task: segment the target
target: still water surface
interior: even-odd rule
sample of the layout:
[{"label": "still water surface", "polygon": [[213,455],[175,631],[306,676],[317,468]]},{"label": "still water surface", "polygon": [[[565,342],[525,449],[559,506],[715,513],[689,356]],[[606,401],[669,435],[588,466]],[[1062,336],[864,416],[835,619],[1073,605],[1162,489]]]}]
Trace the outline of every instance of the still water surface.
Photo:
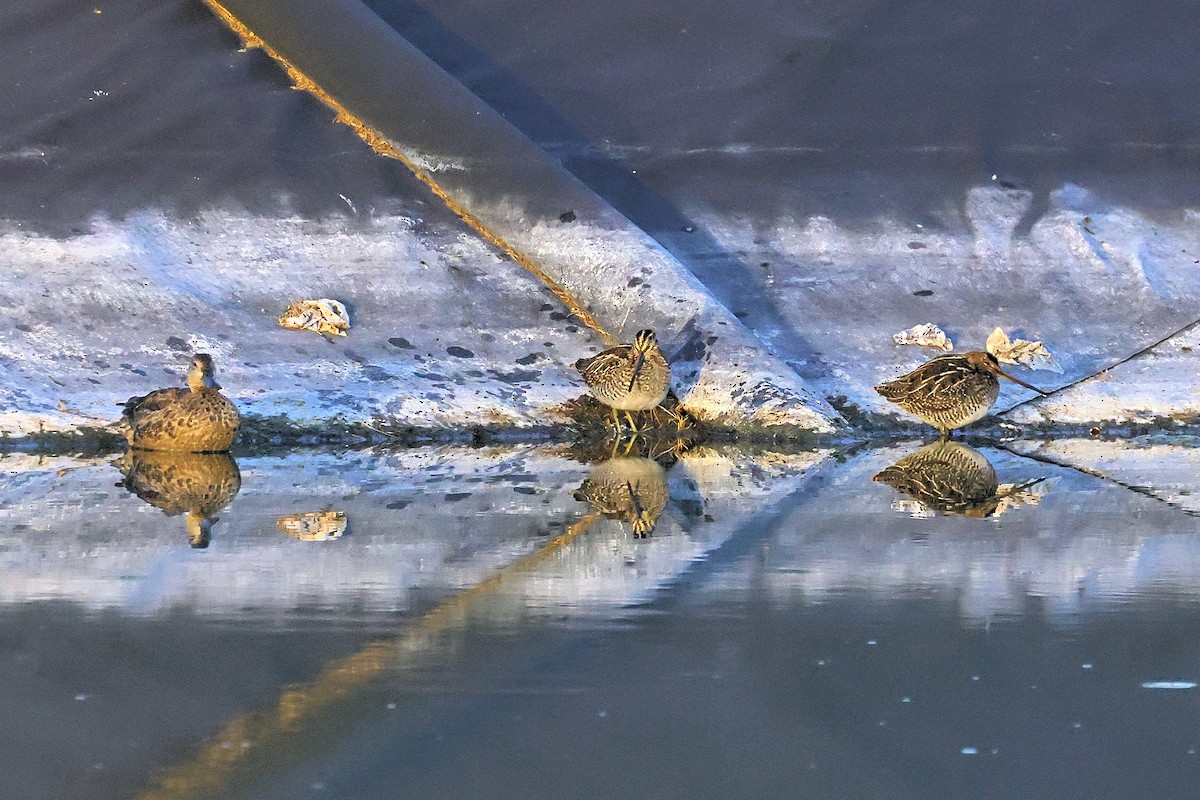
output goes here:
[{"label": "still water surface", "polygon": [[684,454],[586,464],[559,448],[428,449],[132,460],[0,456],[7,479],[0,491],[0,661],[4,669],[0,761],[8,796],[26,798],[760,797],[881,798],[1192,797],[1200,769],[1200,523],[1190,502],[1200,452],[1185,442],[1058,441],[924,448],[919,441],[848,452],[775,453],[701,448]]}]

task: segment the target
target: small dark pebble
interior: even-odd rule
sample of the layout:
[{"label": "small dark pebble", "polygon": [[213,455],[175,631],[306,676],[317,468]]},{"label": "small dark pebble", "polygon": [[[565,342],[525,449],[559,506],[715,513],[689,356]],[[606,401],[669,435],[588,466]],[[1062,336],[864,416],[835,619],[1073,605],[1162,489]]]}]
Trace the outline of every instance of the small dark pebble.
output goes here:
[{"label": "small dark pebble", "polygon": [[187,352],[189,348],[185,340],[179,337],[171,336],[166,341],[168,347],[178,352]]},{"label": "small dark pebble", "polygon": [[462,493],[448,493],[444,495],[444,500],[447,502],[456,502],[467,498],[471,496],[471,492],[464,492]]},{"label": "small dark pebble", "polygon": [[915,241],[910,241],[907,246],[908,248],[913,250],[926,249],[927,245],[921,242]]},{"label": "small dark pebble", "polygon": [[934,295],[933,290],[926,289],[913,292],[913,295],[919,297],[929,297]]},{"label": "small dark pebble", "polygon": [[513,487],[513,491],[520,494],[531,495],[536,494],[536,490],[534,487],[522,486]]},{"label": "small dark pebble", "polygon": [[451,356],[462,358],[471,358],[475,356],[473,352],[467,349],[457,346],[449,346],[446,351]]},{"label": "small dark pebble", "polygon": [[559,220],[564,223],[567,223],[575,221],[578,218],[573,210],[569,210],[564,212],[559,215]]},{"label": "small dark pebble", "polygon": [[403,337],[391,337],[387,341],[395,347],[403,349],[414,349],[414,345],[410,341]]},{"label": "small dark pebble", "polygon": [[548,303],[545,303],[540,306],[539,311],[545,312],[546,311],[551,311],[556,307],[552,304]]},{"label": "small dark pebble", "polygon": [[541,353],[534,352],[520,358],[516,359],[516,363],[525,366],[531,365],[540,359],[544,357]]},{"label": "small dark pebble", "polygon": [[641,278],[637,277],[631,277],[627,283],[627,287],[634,287],[644,282]]},{"label": "small dark pebble", "polygon": [[392,510],[399,510],[404,508],[408,506],[411,501],[403,500],[398,500],[400,501],[395,501],[386,505],[386,508]]},{"label": "small dark pebble", "polygon": [[553,320],[559,321],[567,319],[569,315],[562,312],[557,311],[552,313],[548,316]]}]

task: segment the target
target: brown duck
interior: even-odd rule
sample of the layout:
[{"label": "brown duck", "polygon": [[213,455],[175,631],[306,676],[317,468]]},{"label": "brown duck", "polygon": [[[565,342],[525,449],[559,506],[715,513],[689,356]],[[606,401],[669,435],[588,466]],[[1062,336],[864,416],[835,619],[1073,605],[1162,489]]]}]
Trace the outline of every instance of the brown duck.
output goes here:
[{"label": "brown duck", "polygon": [[144,396],[132,397],[125,404],[121,426],[123,434],[131,447],[138,449],[189,452],[225,452],[231,447],[240,422],[240,417],[234,405],[219,392],[220,387],[215,380],[215,369],[211,355],[201,353],[194,356],[187,375],[188,388],[171,388],[158,390]]},{"label": "brown duck", "polygon": [[950,431],[970,424],[984,417],[999,395],[999,376],[1044,395],[1048,393],[1002,371],[995,356],[983,351],[974,351],[963,354],[938,356],[898,379],[873,387],[883,396],[939,430],[943,437],[948,437]]},{"label": "brown duck", "polygon": [[613,347],[594,356],[576,361],[574,366],[582,375],[593,395],[612,409],[614,424],[621,427],[617,411],[623,411],[633,429],[638,430],[631,412],[656,409],[666,398],[670,387],[671,376],[670,367],[661,350],[653,330],[646,329],[638,332],[632,344]]},{"label": "brown duck", "polygon": [[594,509],[610,519],[616,519],[629,523],[636,537],[644,538],[652,532],[669,499],[669,492],[664,469],[656,462],[648,458],[632,457],[616,457],[592,467],[588,477],[573,495],[576,500],[588,502]]}]

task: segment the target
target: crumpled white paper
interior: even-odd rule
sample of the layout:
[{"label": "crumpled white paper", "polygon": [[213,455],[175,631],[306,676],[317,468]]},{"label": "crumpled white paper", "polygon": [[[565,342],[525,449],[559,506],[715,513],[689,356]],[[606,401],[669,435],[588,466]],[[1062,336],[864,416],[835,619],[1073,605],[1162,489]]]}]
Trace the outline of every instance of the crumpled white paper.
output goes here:
[{"label": "crumpled white paper", "polygon": [[1054,362],[1052,354],[1040,341],[1029,341],[1021,339],[1010,340],[1001,327],[997,327],[987,339],[985,349],[1003,363],[1022,365],[1035,370],[1046,370],[1062,374],[1062,368]]},{"label": "crumpled white paper", "polygon": [[941,329],[933,323],[923,323],[901,332],[893,335],[893,343],[900,345],[910,345],[928,347],[948,352],[953,350],[953,343]]},{"label": "crumpled white paper", "polygon": [[314,300],[299,300],[292,303],[279,318],[279,324],[284,328],[300,330],[309,330],[322,334],[345,336],[350,326],[350,319],[346,308],[340,301],[325,298]]}]

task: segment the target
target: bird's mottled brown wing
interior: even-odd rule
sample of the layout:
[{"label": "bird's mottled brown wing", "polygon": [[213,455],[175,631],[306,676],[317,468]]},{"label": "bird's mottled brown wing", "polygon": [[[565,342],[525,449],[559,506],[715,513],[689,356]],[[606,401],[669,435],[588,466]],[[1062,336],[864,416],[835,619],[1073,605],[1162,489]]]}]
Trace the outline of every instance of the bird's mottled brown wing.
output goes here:
[{"label": "bird's mottled brown wing", "polygon": [[188,392],[188,389],[176,388],[169,388],[155,391],[143,396],[135,396],[128,399],[125,404],[123,412],[123,417],[131,421],[137,416],[159,410],[177,401],[179,396]]},{"label": "bird's mottled brown wing", "polygon": [[960,403],[970,384],[979,377],[962,356],[939,356],[896,380],[879,385],[874,388],[888,400],[902,405],[915,404],[931,411],[943,408],[953,408]]},{"label": "bird's mottled brown wing", "polygon": [[606,384],[613,380],[611,376],[618,371],[628,366],[630,346],[619,346],[602,352],[590,358],[578,360],[575,365],[589,385]]}]

